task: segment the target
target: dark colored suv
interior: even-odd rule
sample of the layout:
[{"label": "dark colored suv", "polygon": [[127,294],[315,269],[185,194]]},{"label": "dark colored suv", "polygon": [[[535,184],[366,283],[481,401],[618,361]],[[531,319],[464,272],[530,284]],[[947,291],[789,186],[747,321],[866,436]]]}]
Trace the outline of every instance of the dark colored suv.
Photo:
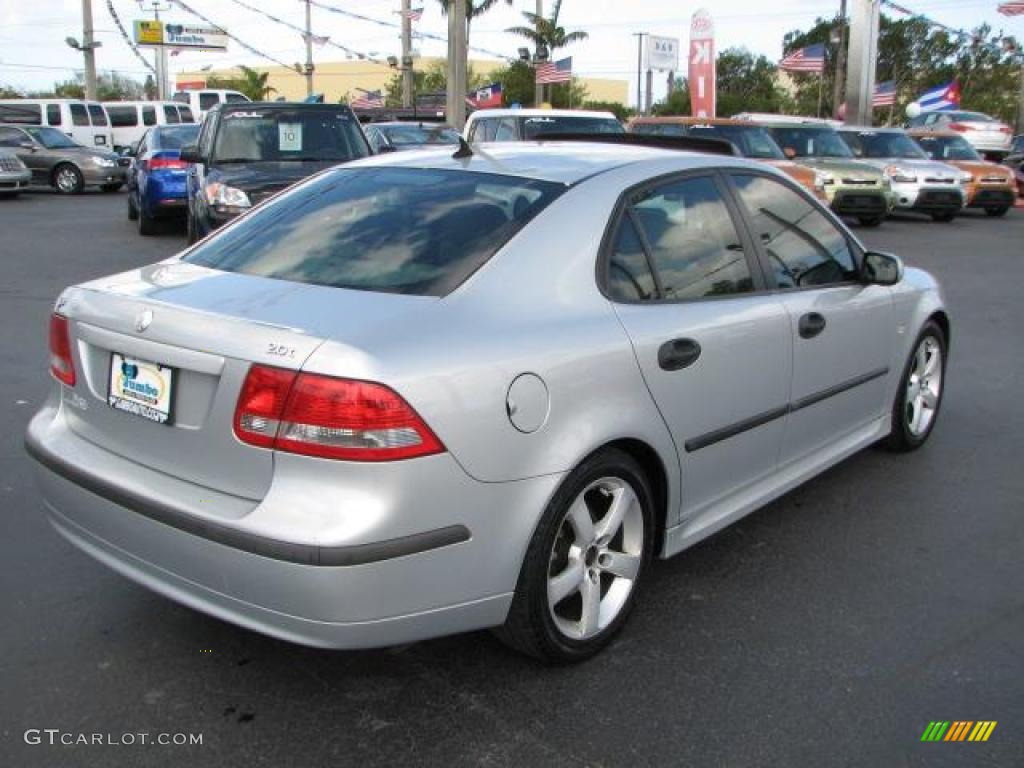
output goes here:
[{"label": "dark colored suv", "polygon": [[188,175],[187,227],[189,242],[193,242],[281,190],[328,167],[371,155],[371,150],[356,117],[347,105],[280,103],[225,103],[212,109],[204,120],[197,144],[186,147],[181,151],[181,160],[193,163]]}]

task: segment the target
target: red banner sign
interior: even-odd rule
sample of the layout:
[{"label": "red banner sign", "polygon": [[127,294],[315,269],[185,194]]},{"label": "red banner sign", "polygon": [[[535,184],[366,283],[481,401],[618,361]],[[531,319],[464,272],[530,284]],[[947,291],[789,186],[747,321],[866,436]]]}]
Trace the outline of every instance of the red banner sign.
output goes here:
[{"label": "red banner sign", "polygon": [[709,12],[705,8],[694,12],[691,23],[688,63],[688,76],[692,115],[696,117],[716,117],[716,66],[713,21]]}]

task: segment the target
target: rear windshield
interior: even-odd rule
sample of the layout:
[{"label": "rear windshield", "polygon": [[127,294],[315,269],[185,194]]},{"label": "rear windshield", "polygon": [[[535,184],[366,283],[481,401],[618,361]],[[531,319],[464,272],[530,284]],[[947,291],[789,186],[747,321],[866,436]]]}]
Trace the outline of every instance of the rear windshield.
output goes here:
[{"label": "rear windshield", "polygon": [[220,270],[333,287],[441,297],[455,289],[566,188],[560,184],[516,177],[459,171],[392,167],[340,168],[314,178],[210,238],[185,256],[183,260]]},{"label": "rear windshield", "polygon": [[199,125],[179,125],[177,126],[162,126],[154,130],[152,136],[153,149],[180,149],[184,146],[198,142]]},{"label": "rear windshield", "polygon": [[345,109],[263,109],[255,108],[250,110],[226,112],[220,121],[211,160],[213,164],[292,161],[346,161],[370,155],[369,149],[357,120]]},{"label": "rear windshield", "polygon": [[785,150],[792,149],[796,157],[828,157],[849,158],[853,157],[851,150],[835,130],[830,128],[802,127],[774,127],[770,131],[778,145]]},{"label": "rear windshield", "polygon": [[693,125],[689,127],[688,134],[692,136],[718,138],[724,139],[732,143],[744,157],[760,159],[785,159],[785,155],[764,128],[754,125],[710,125]]},{"label": "rear windshield", "polygon": [[617,134],[626,132],[620,122],[614,118],[544,115],[523,118],[524,138],[528,140],[533,139],[544,133],[576,133],[599,134]]},{"label": "rear windshield", "polygon": [[460,133],[447,126],[437,126],[409,124],[403,125],[375,126],[396,146],[415,146],[429,144],[458,144]]}]

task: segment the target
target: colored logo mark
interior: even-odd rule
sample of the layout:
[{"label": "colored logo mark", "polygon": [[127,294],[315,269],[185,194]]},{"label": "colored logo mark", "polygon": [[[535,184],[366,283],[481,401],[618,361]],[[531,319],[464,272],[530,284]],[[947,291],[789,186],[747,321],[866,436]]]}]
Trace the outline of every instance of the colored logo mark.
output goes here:
[{"label": "colored logo mark", "polygon": [[980,742],[988,740],[996,725],[997,721],[931,721],[921,736],[921,741],[946,741],[961,742],[965,741]]}]

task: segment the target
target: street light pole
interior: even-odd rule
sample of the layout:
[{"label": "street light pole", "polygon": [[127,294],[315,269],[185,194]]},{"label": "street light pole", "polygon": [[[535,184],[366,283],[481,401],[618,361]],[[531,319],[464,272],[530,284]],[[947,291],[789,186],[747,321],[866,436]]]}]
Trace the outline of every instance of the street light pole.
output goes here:
[{"label": "street light pole", "polygon": [[637,110],[638,114],[643,114],[642,89],[642,61],[643,39],[648,33],[642,32],[632,34],[638,38],[637,57]]},{"label": "street light pole", "polygon": [[401,9],[401,36],[402,56],[401,61],[402,83],[402,104],[405,109],[413,106],[413,75],[411,53],[411,35],[412,31],[411,8],[411,0],[402,0]]},{"label": "street light pole", "polygon": [[[535,28],[538,35],[537,49],[535,55],[535,73],[536,67],[541,61],[541,53],[542,45],[539,38],[540,32],[540,20],[543,16],[543,0],[536,0],[536,6],[535,11],[536,19]],[[544,85],[540,83],[536,83],[535,88],[534,107],[540,107],[543,102],[544,90]]]},{"label": "street light pole", "polygon": [[83,26],[83,37],[81,49],[83,53],[85,72],[85,99],[90,100],[96,100],[98,95],[97,90],[97,81],[95,61],[95,46],[92,13],[91,0],[82,0]]},{"label": "street light pole", "polygon": [[460,131],[465,123],[467,81],[466,75],[467,57],[466,22],[466,0],[450,0],[449,4],[448,21],[449,25],[448,34],[447,101],[446,115],[448,123]]},{"label": "street light pole", "polygon": [[304,0],[305,4],[305,35],[306,57],[305,70],[306,94],[307,98],[311,97],[313,93],[313,77],[314,67],[312,55],[312,41],[313,43],[311,24],[311,5],[310,0]]},{"label": "street light pole", "polygon": [[840,106],[843,99],[843,86],[845,77],[846,55],[846,20],[847,0],[841,0],[839,14],[835,77],[833,93],[833,116],[838,118]]},{"label": "street light pole", "polygon": [[852,5],[846,95],[847,107],[845,119],[845,125],[871,125],[873,114],[872,105],[877,59],[880,7],[880,0],[851,0]]}]

